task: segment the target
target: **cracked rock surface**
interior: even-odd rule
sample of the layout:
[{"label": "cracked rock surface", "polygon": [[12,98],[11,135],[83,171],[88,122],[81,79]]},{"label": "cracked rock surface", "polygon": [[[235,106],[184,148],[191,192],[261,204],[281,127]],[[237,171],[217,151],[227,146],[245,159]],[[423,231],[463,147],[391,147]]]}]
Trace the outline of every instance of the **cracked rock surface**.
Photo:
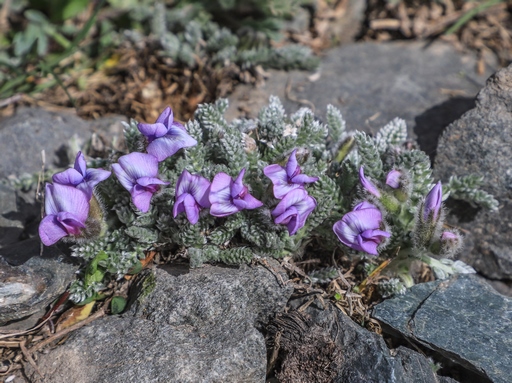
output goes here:
[{"label": "cracked rock surface", "polygon": [[512,299],[498,293],[484,280],[476,275],[460,275],[449,280],[431,282],[413,286],[405,295],[392,298],[376,306],[373,316],[384,324],[383,328],[390,334],[403,337],[413,343],[430,350],[442,360],[446,360],[467,370],[467,381],[508,383],[512,374],[512,305]]}]

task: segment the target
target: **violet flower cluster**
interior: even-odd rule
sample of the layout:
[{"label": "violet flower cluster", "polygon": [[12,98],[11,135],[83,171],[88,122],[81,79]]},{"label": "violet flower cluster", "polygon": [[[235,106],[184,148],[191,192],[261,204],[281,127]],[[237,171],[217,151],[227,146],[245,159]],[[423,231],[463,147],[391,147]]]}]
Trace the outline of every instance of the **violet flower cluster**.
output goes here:
[{"label": "violet flower cluster", "polygon": [[281,200],[272,212],[272,215],[276,224],[286,225],[290,235],[296,234],[298,230],[304,226],[307,218],[315,208],[317,204],[315,198],[309,196],[303,184],[316,182],[319,177],[312,177],[301,173],[301,169],[297,161],[296,156],[297,148],[290,155],[285,167],[275,164],[264,167],[264,174],[273,182],[273,191],[275,198]]}]

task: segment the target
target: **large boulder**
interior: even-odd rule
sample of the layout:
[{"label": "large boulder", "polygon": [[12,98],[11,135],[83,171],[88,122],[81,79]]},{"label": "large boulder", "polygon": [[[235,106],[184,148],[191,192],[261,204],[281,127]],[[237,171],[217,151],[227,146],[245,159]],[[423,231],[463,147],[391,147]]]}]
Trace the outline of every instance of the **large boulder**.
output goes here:
[{"label": "large boulder", "polygon": [[[38,355],[38,368],[52,383],[179,382],[265,382],[267,360],[265,340],[261,329],[275,314],[284,308],[294,288],[281,284],[287,277],[276,261],[269,261],[269,267],[217,267],[208,265],[202,268],[189,270],[187,265],[181,268],[171,266],[148,273],[140,284],[141,288],[137,299],[130,310],[123,315],[104,317],[73,333],[65,343],[47,353]],[[27,365],[27,372],[32,382],[47,382]]]},{"label": "large boulder", "polygon": [[434,169],[435,177],[445,182],[453,175],[477,174],[484,178],[484,190],[493,194],[500,204],[498,213],[476,208],[466,205],[456,205],[449,222],[462,228],[467,234],[465,242],[466,246],[461,256],[462,260],[471,265],[479,272],[491,279],[512,280],[512,237],[510,233],[512,226],[512,75],[512,66],[499,71],[488,79],[487,84],[479,93],[476,100],[476,107],[466,113],[458,120],[449,126],[440,139]]}]

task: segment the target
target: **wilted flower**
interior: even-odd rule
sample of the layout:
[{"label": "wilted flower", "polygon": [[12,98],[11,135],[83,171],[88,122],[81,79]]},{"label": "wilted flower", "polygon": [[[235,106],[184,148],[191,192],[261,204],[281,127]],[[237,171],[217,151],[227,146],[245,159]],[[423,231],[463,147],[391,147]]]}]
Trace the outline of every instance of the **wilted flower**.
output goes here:
[{"label": "wilted flower", "polygon": [[380,198],[381,194],[377,187],[369,180],[365,177],[364,172],[364,168],[365,167],[361,166],[359,172],[359,178],[361,183],[366,191],[367,191],[378,198]]},{"label": "wilted flower", "polygon": [[442,201],[442,186],[440,180],[432,189],[428,194],[425,199],[423,206],[423,220],[427,221],[431,215],[434,222],[437,221],[441,209]]},{"label": "wilted flower", "polygon": [[235,181],[227,174],[222,172],[217,174],[214,178],[212,182],[209,196],[209,200],[211,204],[210,214],[217,217],[222,217],[230,215],[244,209],[253,209],[263,206],[262,202],[258,200],[249,194],[247,186],[243,185],[242,180],[245,173],[245,169],[242,169]]},{"label": "wilted flower", "polygon": [[272,215],[276,224],[280,224],[287,225],[289,235],[294,235],[299,229],[303,227],[307,218],[316,206],[316,200],[307,193],[302,187],[298,189],[295,189],[286,194],[272,212]]},{"label": "wilted flower", "polygon": [[207,179],[198,175],[192,175],[186,170],[184,170],[177,181],[176,188],[176,200],[173,209],[173,213],[174,217],[183,212],[185,212],[188,220],[192,224],[196,224],[199,218],[199,212],[201,208],[207,208],[211,206],[209,199],[210,183]]},{"label": "wilted flower", "polygon": [[94,187],[100,182],[108,178],[111,174],[111,172],[101,169],[87,169],[85,159],[81,151],[78,151],[75,161],[74,167],[53,175],[53,180],[55,184],[65,185],[75,187],[85,193],[88,199],[91,199]]},{"label": "wilted flower", "polygon": [[45,191],[45,215],[39,226],[39,234],[42,242],[48,246],[52,245],[65,236],[80,236],[82,231],[87,226],[85,225],[89,211],[89,202],[87,196],[81,191],[74,187],[57,184],[54,185],[46,184]]},{"label": "wilted flower", "polygon": [[448,231],[444,231],[441,235],[440,241],[441,243],[441,254],[446,257],[450,257],[456,254],[462,247],[462,236],[457,232]]},{"label": "wilted flower", "polygon": [[275,164],[264,167],[264,174],[271,179],[273,186],[274,196],[279,199],[283,198],[289,191],[302,187],[306,183],[316,182],[319,177],[311,177],[301,173],[301,169],[297,162],[296,155],[297,150],[293,150],[285,167]]},{"label": "wilted flower", "polygon": [[391,187],[391,188],[396,189],[400,187],[400,179],[402,175],[401,171],[396,170],[392,170],[387,174],[386,179],[386,184]]},{"label": "wilted flower", "polygon": [[382,213],[376,206],[366,201],[364,201],[355,206],[352,211],[344,215],[342,219],[334,224],[333,229],[340,241],[347,246],[359,251],[363,251],[369,254],[378,255],[377,247],[383,242],[384,238],[389,238],[391,234],[381,229],[382,219]]},{"label": "wilted flower", "polygon": [[196,145],[197,141],[188,134],[185,128],[181,123],[174,121],[173,116],[173,112],[171,108],[167,107],[158,118],[154,124],[138,123],[138,130],[146,137],[149,143],[146,150],[150,154],[156,157],[158,161],[162,161],[176,153],[180,148],[190,147]]},{"label": "wilted flower", "polygon": [[134,205],[143,212],[148,212],[150,203],[153,194],[159,190],[161,185],[167,185],[170,183],[162,181],[158,177],[158,160],[153,155],[134,152],[120,157],[117,164],[113,164],[112,168],[123,187],[130,192]]}]

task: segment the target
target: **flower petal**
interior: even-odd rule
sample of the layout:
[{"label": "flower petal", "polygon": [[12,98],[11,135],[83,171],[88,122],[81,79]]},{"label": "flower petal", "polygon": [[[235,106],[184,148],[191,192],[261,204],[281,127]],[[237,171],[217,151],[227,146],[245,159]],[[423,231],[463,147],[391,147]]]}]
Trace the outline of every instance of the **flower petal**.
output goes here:
[{"label": "flower petal", "polygon": [[86,162],[84,156],[81,151],[79,151],[76,156],[74,165],[74,169],[80,173],[83,177],[85,177],[86,171]]},{"label": "flower petal", "polygon": [[178,215],[185,211],[185,207],[184,207],[183,203],[188,194],[184,193],[185,194],[181,194],[176,200],[173,207],[173,217],[176,218],[177,216]]},{"label": "flower petal", "polygon": [[[263,203],[250,194],[247,193],[243,198],[243,200],[246,204],[245,209],[249,209],[249,210],[258,208],[264,205],[263,204]],[[235,199],[234,202],[236,201]]]},{"label": "flower petal", "polygon": [[292,218],[293,217],[298,215],[298,211],[297,211],[296,207],[292,206],[289,208],[280,215],[275,217],[274,222],[277,224],[288,224]]},{"label": "flower petal", "polygon": [[159,116],[156,121],[156,123],[160,123],[166,126],[167,128],[173,121],[173,112],[171,108],[170,107],[166,107],[166,108]]},{"label": "flower petal", "polygon": [[231,205],[231,185],[233,182],[232,178],[226,173],[221,172],[216,175],[215,176],[211,184],[209,198],[209,200],[212,205],[216,203],[225,203],[229,202]]},{"label": "flower petal", "polygon": [[291,179],[291,183],[292,182],[296,184],[311,183],[318,181],[319,177],[314,177],[308,176],[304,174],[298,174]]},{"label": "flower petal", "polygon": [[150,142],[167,134],[168,129],[166,125],[162,123],[149,124],[145,123],[139,123],[137,126],[139,130],[144,136],[148,138],[149,142]]},{"label": "flower petal", "polygon": [[196,224],[198,222],[199,218],[199,209],[197,204],[195,200],[191,195],[187,195],[187,199],[186,197],[183,204],[185,208],[187,218],[192,225]]},{"label": "flower petal", "polygon": [[121,165],[114,163],[113,165],[112,163],[112,168],[117,178],[123,187],[129,191],[134,187],[136,181],[125,172]]},{"label": "flower petal", "polygon": [[219,203],[212,203],[210,210],[210,214],[217,217],[223,217],[236,213],[241,210],[238,207],[232,203],[228,202],[223,202]]},{"label": "flower petal", "polygon": [[[47,191],[49,191],[50,197],[49,205],[54,205],[47,210],[47,214],[57,214],[61,212],[68,212],[73,214],[79,222],[85,222],[89,212],[89,201],[86,195],[81,191],[73,187],[57,184],[52,185],[48,185]],[[56,211],[52,211],[55,207]],[[46,200],[45,202],[45,209],[46,207]]]},{"label": "flower petal", "polygon": [[440,180],[431,190],[428,194],[425,199],[423,214],[424,220],[427,220],[430,213],[433,212],[433,219],[436,220],[442,205],[442,186]]},{"label": "flower petal", "polygon": [[120,157],[118,161],[119,163],[131,180],[136,180],[142,177],[157,177],[158,171],[158,161],[155,157],[149,154],[134,152],[127,155]]},{"label": "flower petal", "polygon": [[281,166],[277,164],[273,164],[265,167],[263,171],[266,176],[270,179],[274,185],[279,184],[287,184],[288,182],[288,178],[286,172],[286,170]]},{"label": "flower petal", "polygon": [[380,198],[381,194],[377,187],[370,181],[365,177],[364,172],[364,168],[365,167],[361,166],[359,171],[359,175],[360,181],[366,191],[367,191],[378,198]]},{"label": "flower petal", "polygon": [[62,172],[57,173],[53,175],[52,179],[54,183],[57,183],[63,185],[71,186],[75,187],[84,181],[84,178],[82,174],[74,168],[70,168]]},{"label": "flower petal", "polygon": [[240,195],[244,188],[243,182],[243,178],[245,174],[246,170],[246,168],[242,169],[237,177],[231,186],[231,190],[230,195],[234,198]]},{"label": "flower petal", "polygon": [[284,213],[289,207],[297,204],[308,196],[307,192],[302,188],[296,189],[291,191],[287,194],[284,197],[278,204],[272,212],[272,215],[275,217],[280,215]]},{"label": "flower petal", "polygon": [[171,128],[165,136],[156,139],[148,145],[147,152],[157,158],[159,162],[164,160],[169,157],[173,155],[182,148],[189,147],[196,145],[197,141],[186,133],[186,132],[180,129],[175,128]]},{"label": "flower petal", "polygon": [[399,188],[400,184],[400,182],[401,172],[397,170],[393,170],[389,172],[386,177],[386,184],[391,187],[395,189]]},{"label": "flower petal", "polygon": [[153,195],[153,193],[144,189],[144,188],[137,185],[131,190],[132,203],[141,211],[145,213],[149,211],[151,199]]},{"label": "flower petal", "polygon": [[53,245],[57,242],[62,238],[68,235],[66,231],[60,224],[57,220],[57,215],[51,214],[43,218],[40,224],[38,229],[40,238],[44,245],[49,246]]},{"label": "flower petal", "polygon": [[93,187],[110,177],[111,173],[110,171],[104,170],[100,168],[99,169],[91,168],[87,170],[84,179],[87,183]]},{"label": "flower petal", "polygon": [[288,177],[288,178],[292,178],[297,169],[298,165],[297,158],[296,160],[296,155],[297,149],[295,149],[290,155],[289,159],[286,165],[286,173]]},{"label": "flower petal", "polygon": [[357,247],[354,247],[356,250],[363,251],[369,254],[374,255],[378,255],[377,246],[378,248],[378,243],[371,240],[363,240],[362,236],[360,235],[358,236],[357,237]]}]

